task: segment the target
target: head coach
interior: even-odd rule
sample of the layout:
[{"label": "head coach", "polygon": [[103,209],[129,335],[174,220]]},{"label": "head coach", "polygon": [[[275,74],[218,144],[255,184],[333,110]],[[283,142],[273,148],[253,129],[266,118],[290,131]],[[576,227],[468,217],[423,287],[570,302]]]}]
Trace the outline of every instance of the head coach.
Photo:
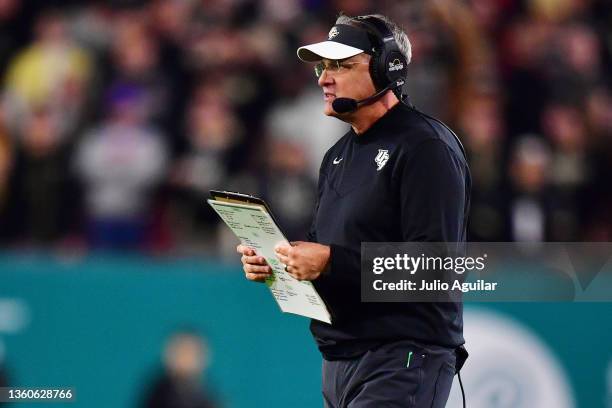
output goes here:
[{"label": "head coach", "polygon": [[[323,356],[323,395],[326,407],[442,407],[446,404],[454,375],[464,359],[462,303],[362,303],[360,299],[360,251],[362,242],[465,242],[471,182],[463,148],[454,133],[443,123],[417,110],[402,93],[411,56],[411,44],[402,29],[381,14],[352,18],[342,14],[331,29],[326,41],[301,47],[296,51],[300,60],[316,63],[315,72],[323,92],[324,113],[351,124],[351,128],[325,155],[320,168],[317,205],[307,242],[293,242],[291,246],[277,246],[277,256],[287,267],[287,271],[299,280],[311,280],[331,311],[333,318],[333,325],[312,320],[311,331]],[[270,274],[269,266],[249,248],[238,245],[246,276],[249,280],[262,281]]]}]

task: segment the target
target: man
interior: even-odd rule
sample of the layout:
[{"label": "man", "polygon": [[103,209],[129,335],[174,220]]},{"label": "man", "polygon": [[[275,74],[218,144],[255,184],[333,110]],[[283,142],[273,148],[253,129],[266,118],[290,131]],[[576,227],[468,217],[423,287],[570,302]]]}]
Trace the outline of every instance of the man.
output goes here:
[{"label": "man", "polygon": [[[325,154],[320,171],[317,206],[308,242],[293,242],[291,246],[277,246],[277,256],[296,279],[311,281],[330,309],[333,321],[332,325],[312,320],[311,330],[323,355],[323,394],[326,407],[442,407],[446,404],[457,365],[457,348],[463,344],[462,303],[362,303],[360,299],[360,248],[362,242],[465,241],[469,197],[470,175],[460,142],[447,126],[413,108],[401,93],[411,56],[410,44],[405,33],[388,19],[379,15],[353,18],[341,15],[330,31],[328,41],[298,48],[298,56],[302,61],[318,62],[315,69],[324,97],[324,113],[351,124],[351,129]],[[262,282],[270,273],[270,268],[252,249],[239,245],[246,278]]]},{"label": "man", "polygon": [[213,408],[218,406],[209,396],[207,391],[203,386],[203,378],[210,359],[206,340],[197,333],[191,330],[181,330],[173,333],[168,339],[163,352],[163,370],[155,379],[147,389],[141,404],[141,408]]}]

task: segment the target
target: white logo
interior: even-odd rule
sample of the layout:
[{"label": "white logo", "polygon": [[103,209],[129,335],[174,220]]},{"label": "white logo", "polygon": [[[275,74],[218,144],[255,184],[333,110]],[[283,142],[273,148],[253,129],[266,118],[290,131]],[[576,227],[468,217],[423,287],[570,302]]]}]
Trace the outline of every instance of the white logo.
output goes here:
[{"label": "white logo", "polygon": [[375,161],[377,165],[377,171],[380,171],[384,166],[388,160],[389,159],[389,155],[388,150],[380,149],[379,148]]},{"label": "white logo", "polygon": [[337,156],[335,159],[334,157],[333,164],[335,165],[340,163],[343,159],[343,158],[338,159]]},{"label": "white logo", "polygon": [[[565,370],[550,346],[555,343],[544,342],[537,333],[517,320],[492,310],[470,309],[464,313],[464,334],[470,355],[464,368],[461,372],[466,390],[470,390],[470,408],[508,407],[519,408],[544,407],[572,408],[577,406],[573,394],[573,389]],[[458,408],[462,406],[461,394],[455,381],[447,406],[449,408]]]},{"label": "white logo", "polygon": [[328,37],[329,41],[330,40],[337,36],[339,34],[339,30],[334,26],[334,28],[333,26],[329,32]]},{"label": "white logo", "polygon": [[403,69],[404,68],[404,64],[398,59],[397,58],[390,62],[389,61],[389,66],[388,71],[399,71]]}]

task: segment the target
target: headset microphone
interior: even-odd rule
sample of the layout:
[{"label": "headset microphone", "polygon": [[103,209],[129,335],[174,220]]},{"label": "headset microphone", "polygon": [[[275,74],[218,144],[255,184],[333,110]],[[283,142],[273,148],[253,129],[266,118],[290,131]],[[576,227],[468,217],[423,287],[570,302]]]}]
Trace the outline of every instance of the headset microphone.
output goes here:
[{"label": "headset microphone", "polygon": [[346,98],[342,97],[334,99],[332,103],[332,107],[334,111],[341,114],[355,111],[359,106],[371,103],[382,97],[385,92],[395,87],[401,86],[404,83],[399,81],[390,84],[375,94],[371,96],[364,99],[358,100],[350,98]]}]

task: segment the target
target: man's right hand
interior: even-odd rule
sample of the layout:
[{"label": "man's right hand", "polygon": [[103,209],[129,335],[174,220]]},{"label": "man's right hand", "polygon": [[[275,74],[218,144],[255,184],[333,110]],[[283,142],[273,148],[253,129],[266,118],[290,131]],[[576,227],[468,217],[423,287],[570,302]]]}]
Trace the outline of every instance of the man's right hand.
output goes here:
[{"label": "man's right hand", "polygon": [[242,254],[241,261],[243,265],[243,269],[248,280],[259,282],[264,282],[267,277],[271,276],[271,268],[262,256],[257,256],[252,248],[239,244],[236,249],[238,253]]}]

